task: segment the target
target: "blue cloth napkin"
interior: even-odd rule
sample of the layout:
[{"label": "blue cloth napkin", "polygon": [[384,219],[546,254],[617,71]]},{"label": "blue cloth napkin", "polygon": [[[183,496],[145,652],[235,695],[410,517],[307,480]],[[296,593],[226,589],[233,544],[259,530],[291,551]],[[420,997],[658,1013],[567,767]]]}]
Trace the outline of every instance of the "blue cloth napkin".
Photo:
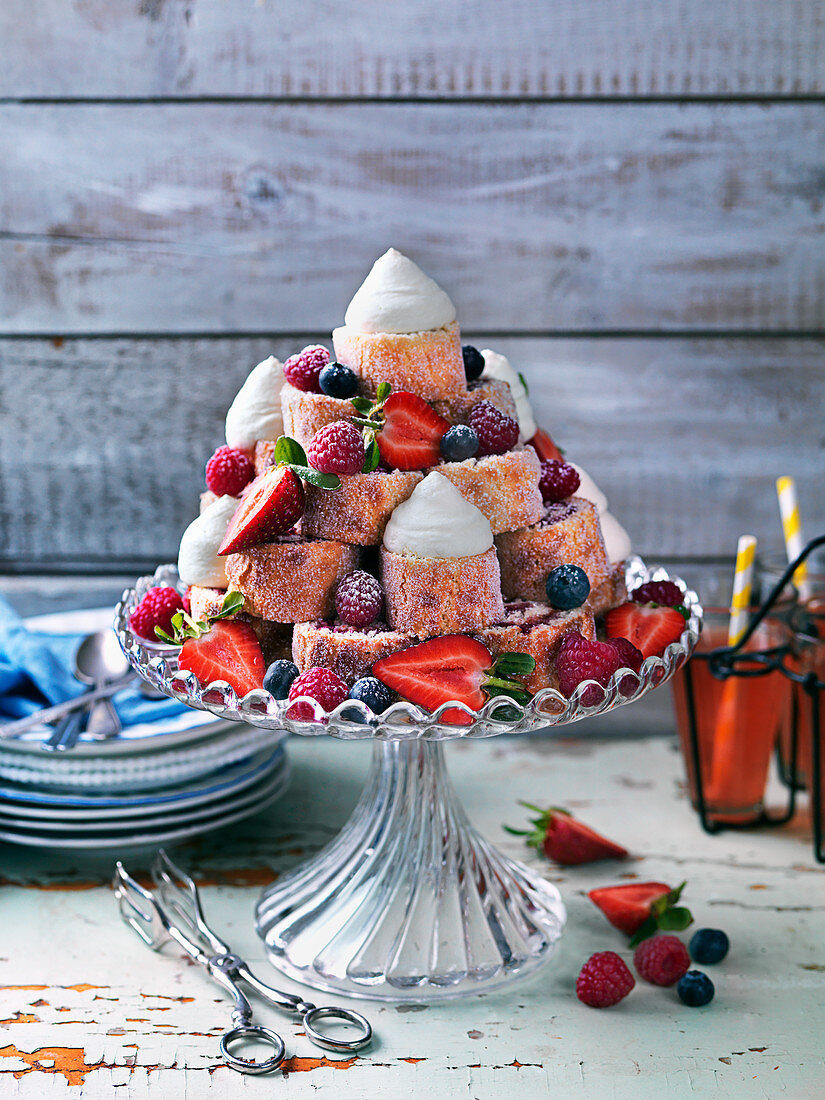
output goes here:
[{"label": "blue cloth napkin", "polygon": [[[49,634],[28,630],[20,617],[4,599],[0,596],[0,723],[27,716],[44,707],[65,701],[82,693],[87,687],[79,683],[72,674],[73,657],[84,634]],[[189,709],[172,699],[150,700],[139,691],[136,683],[114,696],[115,707],[124,726],[177,718]]]}]

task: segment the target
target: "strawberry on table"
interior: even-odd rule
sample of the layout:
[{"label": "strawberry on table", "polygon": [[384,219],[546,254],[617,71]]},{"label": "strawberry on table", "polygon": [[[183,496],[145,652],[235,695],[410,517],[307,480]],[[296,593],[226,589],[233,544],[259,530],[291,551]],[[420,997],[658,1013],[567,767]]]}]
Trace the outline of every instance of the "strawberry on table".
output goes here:
[{"label": "strawberry on table", "polygon": [[[529,675],[535,667],[535,660],[527,654],[504,653],[494,664],[490,651],[479,640],[463,635],[454,634],[435,638],[382,658],[374,664],[372,670],[375,677],[409,701],[433,711],[450,700],[461,702],[473,710],[480,710],[488,696],[507,695],[523,703],[529,700],[530,694],[523,685],[507,677]],[[471,718],[459,709],[447,709],[441,719],[448,724],[466,725],[471,723]]]},{"label": "strawberry on table", "polygon": [[689,910],[677,904],[686,883],[674,889],[661,882],[642,882],[599,888],[589,891],[588,896],[614,926],[631,937],[630,946],[634,946],[658,931],[682,931],[694,920]]},{"label": "strawberry on table", "polygon": [[272,540],[290,529],[302,515],[304,507],[304,489],[301,481],[294,471],[286,467],[271,467],[252,482],[231,519],[218,552],[219,556],[233,553]]},{"label": "strawberry on table", "polygon": [[178,663],[180,668],[193,672],[204,687],[215,680],[223,680],[230,684],[240,697],[255,689],[262,688],[266,665],[258,639],[250,625],[242,622],[224,620],[211,623],[206,632],[186,639],[182,646]]},{"label": "strawberry on table", "polygon": [[662,656],[667,646],[672,643],[678,642],[686,625],[685,615],[675,608],[631,602],[627,602],[608,612],[605,618],[605,627],[608,638],[624,638],[631,642],[642,654],[644,658],[651,656]]},{"label": "strawberry on table", "polygon": [[628,855],[627,849],[601,835],[576,818],[565,809],[552,807],[544,811],[529,803],[521,801],[521,805],[536,812],[539,816],[531,819],[532,830],[518,830],[505,826],[506,831],[512,834],[525,836],[527,845],[533,846],[560,865],[576,865],[606,859],[625,859]]}]

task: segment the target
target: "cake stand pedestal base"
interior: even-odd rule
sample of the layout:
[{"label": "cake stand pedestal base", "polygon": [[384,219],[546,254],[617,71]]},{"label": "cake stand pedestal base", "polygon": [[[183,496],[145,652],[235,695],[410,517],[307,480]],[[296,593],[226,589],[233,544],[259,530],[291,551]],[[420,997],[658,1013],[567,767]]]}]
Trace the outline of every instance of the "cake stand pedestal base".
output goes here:
[{"label": "cake stand pedestal base", "polygon": [[260,899],[255,922],[273,964],[292,979],[317,988],[388,1001],[427,1001],[487,991],[532,972],[553,955],[567,915],[556,887],[526,867],[503,856],[471,827],[447,777],[442,744],[436,740],[375,741],[372,769],[359,804],[338,837],[312,859],[270,887]]}]

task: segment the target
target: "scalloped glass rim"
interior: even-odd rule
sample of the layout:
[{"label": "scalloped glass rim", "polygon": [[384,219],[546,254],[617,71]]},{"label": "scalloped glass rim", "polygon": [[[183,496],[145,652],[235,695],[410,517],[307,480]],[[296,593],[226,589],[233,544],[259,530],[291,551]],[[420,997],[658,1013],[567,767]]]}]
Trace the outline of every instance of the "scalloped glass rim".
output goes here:
[{"label": "scalloped glass rim", "polygon": [[[571,723],[610,711],[640,698],[672,677],[692,653],[701,631],[702,609],[696,593],[662,567],[647,567],[640,557],[631,557],[626,564],[626,579],[629,590],[649,580],[673,580],[685,589],[685,605],[691,614],[679,641],[668,646],[662,658],[648,657],[638,674],[627,668],[617,671],[603,690],[594,680],[581,683],[569,700],[554,688],[541,689],[525,706],[503,696],[489,700],[478,713],[458,701],[445,703],[432,713],[406,701],[394,704],[378,717],[363,702],[349,699],[329,713],[307,696],[291,702],[275,700],[266,690],[258,689],[239,699],[233,688],[223,680],[202,686],[193,673],[177,669],[177,647],[150,642],[135,635],[129,627],[129,616],[149,587],[165,584],[183,591],[175,565],[161,565],[152,576],[140,577],[133,588],[125,590],[115,612],[114,628],[124,652],[133,667],[144,679],[164,694],[194,708],[208,711],[220,718],[307,736],[331,735],[344,739],[441,739],[490,737],[505,733],[520,733]],[[296,720],[285,713],[299,702],[310,706],[314,720]],[[460,710],[470,718],[470,725],[454,725],[441,720],[447,710]],[[581,702],[583,693],[593,685],[603,694],[599,703],[588,707]],[[628,696],[620,693],[619,684],[629,676],[636,687]]]}]

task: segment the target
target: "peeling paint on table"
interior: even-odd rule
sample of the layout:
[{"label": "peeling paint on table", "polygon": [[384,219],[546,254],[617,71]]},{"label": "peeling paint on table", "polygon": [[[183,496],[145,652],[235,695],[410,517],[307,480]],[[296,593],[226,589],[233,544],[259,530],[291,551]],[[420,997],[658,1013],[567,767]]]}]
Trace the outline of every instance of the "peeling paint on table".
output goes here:
[{"label": "peeling paint on table", "polygon": [[[634,862],[557,870],[544,864],[568,904],[569,922],[558,957],[536,976],[505,991],[434,1006],[344,1001],[367,1013],[377,1033],[373,1047],[356,1058],[322,1054],[307,1041],[297,1021],[256,1002],[257,1017],[283,1034],[289,1054],[280,1077],[242,1078],[222,1065],[217,1044],[230,1019],[229,1003],[199,969],[170,948],[154,956],[120,923],[108,882],[114,858],[0,847],[0,1095],[18,1098],[57,1096],[143,1098],[256,1095],[377,1098],[427,1095],[488,1100],[512,1093],[522,1100],[549,1097],[813,1097],[825,1095],[822,1034],[825,1021],[825,872],[812,861],[809,824],[803,812],[787,829],[704,836],[686,802],[680,757],[671,739],[589,741],[584,725],[576,739],[540,737],[454,744],[447,749],[453,779],[470,817],[509,854],[524,857],[526,849],[500,826],[521,820],[517,798],[568,805],[637,854]],[[292,738],[294,781],[286,797],[261,816],[176,850],[202,887],[208,918],[252,964],[275,979],[252,928],[253,907],[263,885],[322,845],[342,824],[356,800],[368,765],[369,745]],[[603,1012],[587,1009],[574,998],[573,983],[582,961],[596,949],[617,949],[629,958],[621,938],[585,897],[587,888],[635,878],[687,881],[686,897],[699,925],[723,926],[732,937],[731,957],[711,972],[718,992],[708,1009],[687,1010],[673,993],[641,983],[620,1007]],[[129,868],[145,874],[146,852],[125,854]]]}]

